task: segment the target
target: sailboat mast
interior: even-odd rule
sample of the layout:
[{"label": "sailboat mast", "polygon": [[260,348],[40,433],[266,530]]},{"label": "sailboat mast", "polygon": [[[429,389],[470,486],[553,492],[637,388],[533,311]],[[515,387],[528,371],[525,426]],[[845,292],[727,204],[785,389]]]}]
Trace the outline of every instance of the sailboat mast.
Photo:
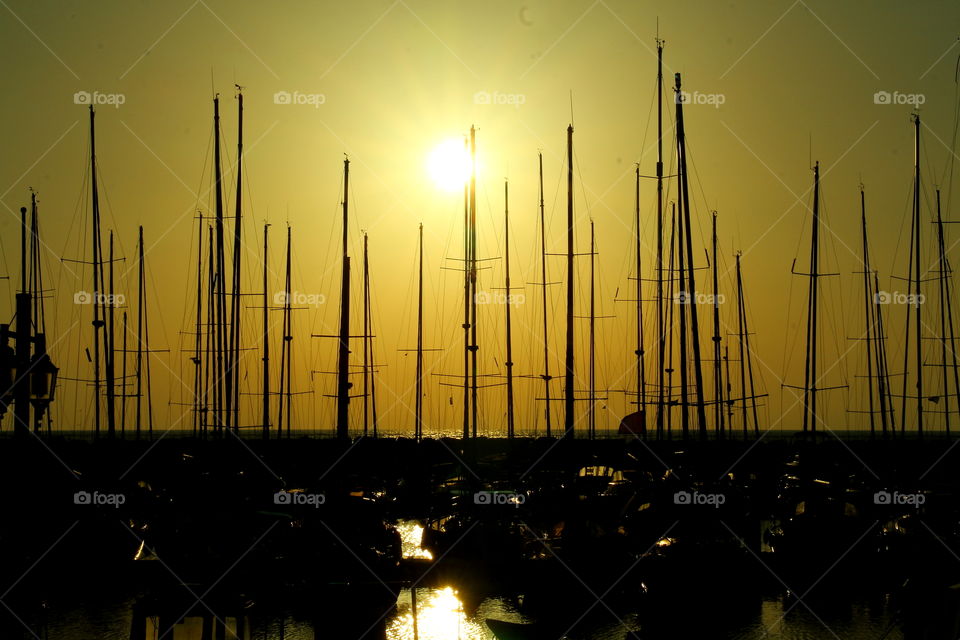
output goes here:
[{"label": "sailboat mast", "polygon": [[111,438],[115,436],[115,396],[115,370],[114,366],[115,346],[115,306],[114,302],[116,298],[114,286],[114,233],[110,230],[109,239],[108,269],[109,277],[109,293],[104,302],[108,306],[107,317],[107,334],[105,344],[107,350],[105,360],[106,369],[105,374],[107,405],[108,433]]},{"label": "sailboat mast", "polygon": [[818,331],[819,267],[819,162],[816,162],[814,168],[814,192],[810,259],[807,327],[806,348],[803,431],[807,432],[816,433],[817,411],[816,405],[817,397],[817,336]]},{"label": "sailboat mast", "polygon": [[264,440],[269,439],[270,386],[269,373],[269,319],[268,276],[268,234],[269,224],[264,224],[263,233],[263,258],[262,281],[262,365],[262,436]]},{"label": "sailboat mast", "polygon": [[211,403],[215,408],[217,404],[217,387],[215,378],[211,386],[211,377],[215,377],[219,374],[211,368],[215,363],[214,351],[215,347],[214,333],[216,316],[215,265],[214,230],[212,225],[208,225],[207,231],[208,257],[207,280],[207,330],[205,338],[204,377],[204,401],[201,422],[203,436],[206,437],[210,422],[211,410]]},{"label": "sailboat mast", "polygon": [[742,399],[741,400],[742,426],[744,438],[748,435],[747,424],[748,426],[747,409],[746,366],[747,353],[745,346],[746,332],[745,325],[745,316],[743,304],[741,264],[741,254],[738,250],[736,254],[737,300],[738,330],[739,362],[740,386]]},{"label": "sailboat mast", "polygon": [[713,326],[714,360],[715,418],[717,430],[722,437],[725,430],[725,426],[723,406],[723,382],[721,356],[721,345],[718,276],[717,251],[717,212],[714,211],[712,217],[712,255],[713,299]]},{"label": "sailboat mast", "polygon": [[[644,358],[645,350],[643,330],[642,291],[640,205],[640,176],[639,163],[635,168],[635,264],[636,284],[635,288],[636,306],[636,368],[637,398],[638,412],[642,419],[641,428],[644,435],[646,434],[646,410],[647,406],[646,397],[645,368]],[[591,269],[593,269],[593,249],[591,249]],[[591,287],[593,287],[593,280],[591,276]],[[591,233],[593,224],[591,221]]]},{"label": "sailboat mast", "polygon": [[[881,406],[883,435],[887,436],[887,426],[889,421],[890,428],[894,430],[895,411],[891,394],[891,388],[889,382],[889,372],[886,348],[886,339],[882,312],[881,301],[875,296],[874,303],[876,322],[876,340],[878,376],[878,391]],[[879,292],[879,277],[874,271],[874,291]]]},{"label": "sailboat mast", "polygon": [[233,410],[227,414],[228,423],[237,431],[239,424],[239,378],[241,315],[240,311],[241,293],[242,219],[242,175],[243,133],[243,95],[238,85],[238,141],[236,169],[237,174],[234,231],[232,286],[231,294],[231,308],[230,345],[231,352],[228,365],[232,368],[232,386],[230,390]]},{"label": "sailboat mast", "polygon": [[567,276],[566,299],[566,337],[565,360],[565,409],[564,438],[573,438],[575,421],[574,410],[575,403],[574,392],[574,330],[573,317],[574,295],[574,222],[573,199],[573,127],[571,123],[567,130]]},{"label": "sailboat mast", "polygon": [[470,256],[471,306],[470,318],[471,358],[471,420],[472,437],[476,438],[478,431],[478,359],[477,320],[476,316],[477,306],[475,297],[477,292],[477,255],[476,188],[476,146],[475,127],[471,125],[470,134],[470,157],[471,161],[469,214],[470,220],[470,238],[469,242]]},{"label": "sailboat mast", "polygon": [[290,407],[290,377],[289,373],[292,335],[291,334],[291,319],[290,315],[291,305],[291,228],[287,225],[287,235],[284,288],[284,300],[282,312],[282,332],[280,377],[279,375],[277,434],[279,440],[283,437],[284,417],[285,409],[287,416],[287,436],[290,437],[290,421],[289,417]]},{"label": "sailboat mast", "polygon": [[[674,309],[678,307],[682,311],[682,305],[670,304],[665,311],[668,316],[667,326],[669,330],[668,359],[667,366],[664,371],[667,375],[667,394],[665,406],[667,413],[666,427],[668,438],[672,433],[673,413],[672,409],[673,401],[672,395],[674,366],[673,367],[674,349],[673,345],[674,339]],[[668,263],[668,298],[673,300],[676,281],[674,272],[676,221],[675,202],[671,206],[670,233]],[[681,406],[685,401],[685,395],[681,395]]]},{"label": "sailboat mast", "polygon": [[868,411],[871,436],[875,436],[874,396],[873,391],[873,367],[872,336],[874,329],[872,318],[872,310],[870,302],[871,293],[870,278],[870,266],[867,236],[867,229],[865,209],[865,193],[861,184],[860,193],[862,240],[863,262],[863,276],[866,338],[867,344],[867,371]]},{"label": "sailboat mast", "polygon": [[[463,324],[464,334],[464,362],[463,385],[463,412],[462,433],[463,439],[468,439],[470,435],[469,423],[470,417],[469,375],[470,367],[471,342],[470,337],[472,299],[471,286],[470,239],[470,180],[464,180],[464,236],[463,240],[464,256],[464,320]],[[470,144],[469,139],[465,137],[464,142],[464,156],[470,155]],[[471,165],[471,173],[474,166]]]},{"label": "sailboat mast", "polygon": [[[100,336],[104,323],[101,318],[101,259],[100,252],[101,248],[98,187],[96,161],[95,112],[92,104],[89,108],[90,122],[90,152],[91,186],[92,250],[93,293],[92,305],[93,309],[94,365],[94,398],[95,436],[99,436],[101,425],[100,391],[101,387],[100,354]],[[24,267],[23,279],[24,279],[23,291],[26,292],[26,272]]]},{"label": "sailboat mast", "polygon": [[419,441],[423,436],[422,411],[422,401],[423,391],[422,384],[423,362],[423,226],[421,222],[418,233],[418,300],[417,333],[416,372],[415,388],[416,392],[415,409],[415,439]]},{"label": "sailboat mast", "polygon": [[215,215],[216,254],[213,286],[216,310],[214,352],[215,350],[214,401],[213,421],[215,430],[218,434],[224,425],[224,408],[229,414],[229,405],[226,399],[227,391],[231,386],[231,370],[229,366],[225,366],[224,353],[227,346],[224,334],[227,326],[226,301],[224,240],[224,229],[220,134],[219,95],[214,97],[214,139]]},{"label": "sailboat mast", "polygon": [[595,399],[596,395],[595,376],[595,257],[595,244],[594,221],[590,220],[590,303],[589,326],[589,386],[588,409],[588,423],[589,439],[595,439]]},{"label": "sailboat mast", "polygon": [[349,398],[349,344],[350,302],[350,259],[348,253],[348,217],[349,185],[349,158],[344,158],[344,189],[343,212],[341,301],[341,313],[339,333],[337,382],[337,417],[336,422],[337,438],[342,439],[349,439],[348,420]]},{"label": "sailboat mast", "polygon": [[369,428],[369,382],[371,374],[369,366],[370,314],[368,253],[368,235],[364,231],[363,236],[363,335],[362,340],[363,368],[363,435],[367,437]]},{"label": "sailboat mast", "polygon": [[[677,102],[676,109],[678,160],[678,167],[680,175],[680,192],[681,214],[685,231],[688,276],[689,284],[687,289],[690,303],[690,330],[693,353],[698,424],[701,437],[706,437],[706,423],[703,380],[699,335],[698,317],[692,243],[691,209],[688,185],[687,157],[683,113],[683,101],[681,97],[681,77],[679,73],[675,74]],[[685,277],[681,268],[681,278]],[[681,254],[683,249],[681,244]]]},{"label": "sailboat mast", "polygon": [[141,225],[138,235],[138,298],[137,321],[137,340],[136,371],[136,408],[135,419],[136,435],[139,440],[141,434],[142,396],[142,380],[144,313],[144,295],[143,250],[143,238]]},{"label": "sailboat mast", "polygon": [[950,345],[949,349],[953,360],[954,386],[955,393],[960,397],[960,379],[958,379],[957,360],[954,345],[953,325],[949,283],[950,269],[946,254],[945,242],[941,209],[941,196],[939,187],[936,192],[938,245],[940,266],[941,326],[941,361],[945,404],[944,408],[945,416],[945,430],[948,436],[950,432],[950,398],[947,367],[947,341],[949,337]]},{"label": "sailboat mast", "polygon": [[662,65],[663,40],[656,38],[658,63],[657,86],[657,116],[658,136],[657,140],[658,150],[656,169],[657,195],[657,324],[658,346],[658,400],[656,421],[657,437],[662,437],[663,425],[663,414],[665,409],[664,394],[665,354],[666,339],[664,323],[665,317],[663,289],[663,135],[663,105],[662,90],[663,86]]},{"label": "sailboat mast", "polygon": [[196,310],[194,354],[192,360],[195,369],[194,376],[194,406],[193,433],[195,437],[199,434],[201,426],[201,380],[202,372],[201,367],[202,313],[203,288],[202,283],[202,258],[203,236],[203,214],[200,212],[198,223],[198,244],[196,282],[197,289]]},{"label": "sailboat mast", "polygon": [[540,241],[541,247],[541,274],[542,296],[542,316],[544,371],[542,378],[544,382],[545,402],[546,436],[550,438],[552,434],[551,423],[551,409],[549,359],[548,313],[547,300],[547,289],[546,252],[543,177],[543,166],[542,153],[538,153],[539,177]]},{"label": "sailboat mast", "polygon": [[916,361],[917,391],[917,429],[920,436],[923,432],[923,394],[921,318],[920,289],[921,274],[920,269],[921,260],[920,255],[921,240],[920,199],[920,119],[919,114],[914,114],[915,134],[915,166],[913,204],[913,217],[915,229],[914,238],[914,300]]},{"label": "sailboat mast", "polygon": [[128,353],[127,344],[127,333],[128,329],[127,318],[127,312],[123,311],[121,318],[121,352],[122,356],[121,361],[121,386],[122,392],[120,395],[120,430],[121,438],[124,438],[126,423],[126,414],[128,393],[127,370]]},{"label": "sailboat mast", "polygon": [[[371,295],[369,283],[368,241],[367,234],[364,234],[364,292],[366,310],[365,337],[365,360],[369,369],[369,376],[365,380],[365,416],[364,420],[366,436],[367,417],[366,413],[367,409],[366,400],[369,392],[369,402],[372,421],[372,434],[375,439],[378,434],[378,424],[376,400],[375,371],[375,364],[372,337],[372,312]],[[369,390],[366,386],[366,380],[369,380]]]},{"label": "sailboat mast", "polygon": [[511,439],[514,435],[514,391],[512,345],[512,332],[511,313],[512,301],[510,273],[510,242],[509,209],[508,202],[509,198],[508,183],[505,179],[504,187],[505,209],[505,253],[506,335],[506,361],[505,365],[507,374],[507,436]]},{"label": "sailboat mast", "polygon": [[[151,355],[149,336],[149,331],[148,312],[146,297],[143,298],[143,344],[145,356],[147,411],[148,438],[152,439],[153,427],[152,394],[151,371]],[[145,297],[146,287],[146,278],[144,256],[143,227],[139,227],[139,255],[138,260],[140,268],[142,283],[141,287]]]}]

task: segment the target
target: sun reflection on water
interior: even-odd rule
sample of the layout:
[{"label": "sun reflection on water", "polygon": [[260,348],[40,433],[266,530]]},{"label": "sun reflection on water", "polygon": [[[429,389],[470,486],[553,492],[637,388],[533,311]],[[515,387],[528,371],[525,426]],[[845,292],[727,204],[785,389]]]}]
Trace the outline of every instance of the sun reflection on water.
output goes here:
[{"label": "sun reflection on water", "polygon": [[432,560],[434,555],[427,549],[421,548],[424,529],[417,521],[409,520],[401,520],[396,523],[396,528],[401,538],[401,547],[402,557],[406,559],[419,559]]},{"label": "sun reflection on water", "polygon": [[[440,589],[417,588],[417,628],[419,640],[482,640],[488,637],[483,626],[467,617],[455,590],[451,586]],[[396,616],[388,623],[386,636],[388,640],[414,640],[414,624],[410,589],[404,589],[399,596]]]}]

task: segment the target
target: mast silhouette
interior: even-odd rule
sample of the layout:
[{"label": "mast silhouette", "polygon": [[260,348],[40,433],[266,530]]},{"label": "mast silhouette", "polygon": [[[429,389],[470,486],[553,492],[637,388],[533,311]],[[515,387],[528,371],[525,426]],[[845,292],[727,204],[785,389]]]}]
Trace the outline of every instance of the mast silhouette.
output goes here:
[{"label": "mast silhouette", "polygon": [[941,211],[941,198],[939,187],[936,191],[937,207],[938,248],[940,267],[941,322],[942,364],[942,371],[944,382],[945,414],[945,429],[948,436],[950,432],[950,411],[949,394],[947,378],[947,349],[946,341],[949,336],[949,350],[952,360],[952,368],[954,383],[954,390],[956,397],[960,399],[960,375],[955,346],[955,339],[950,284],[950,278],[952,271],[947,257]]},{"label": "mast silhouette", "polygon": [[269,224],[264,224],[263,231],[263,257],[262,280],[262,376],[262,436],[264,440],[269,438],[270,389],[269,370],[269,324],[268,271],[268,236]]},{"label": "mast silhouette", "polygon": [[232,426],[235,431],[239,428],[239,377],[241,317],[240,309],[241,295],[242,222],[242,166],[243,144],[243,99],[242,88],[237,84],[238,116],[238,140],[236,170],[237,174],[233,249],[231,302],[228,367],[230,371],[228,390],[228,409],[227,414],[228,426]]},{"label": "mast silhouette", "polygon": [[567,127],[567,276],[566,299],[566,338],[565,361],[565,395],[564,438],[573,438],[575,418],[574,413],[574,325],[573,316],[574,294],[574,221],[573,198],[573,128],[572,124]]},{"label": "mast silhouette", "polygon": [[[101,426],[101,408],[100,404],[101,384],[101,354],[100,347],[101,333],[104,329],[105,322],[102,316],[102,268],[99,199],[97,176],[96,154],[95,115],[94,107],[90,104],[89,111],[91,187],[92,252],[93,290],[92,294],[94,351],[94,393],[95,437],[99,437]],[[24,270],[24,280],[27,272]],[[26,291],[26,286],[24,281],[24,291]]]},{"label": "mast silhouette", "polygon": [[367,437],[369,429],[369,410],[370,406],[369,397],[370,379],[371,375],[370,366],[370,303],[368,249],[368,235],[364,231],[363,236],[363,344],[362,350],[363,360],[363,436]]},{"label": "mast silhouette", "polygon": [[421,222],[418,233],[418,305],[417,328],[416,375],[415,388],[416,392],[415,411],[415,438],[419,441],[423,435],[422,407],[423,387],[422,379],[423,375],[423,226]]},{"label": "mast silhouette", "polygon": [[[470,180],[464,180],[464,321],[462,326],[464,330],[464,362],[463,385],[463,412],[462,435],[463,439],[468,439],[470,435],[470,405],[469,380],[471,345],[470,335],[471,319],[472,291],[470,252]],[[464,156],[470,155],[470,139],[465,137],[464,142]],[[474,166],[471,165],[471,173]]]},{"label": "mast silhouette", "polygon": [[115,335],[114,324],[115,316],[114,261],[114,235],[112,229],[109,234],[108,272],[109,276],[108,284],[109,292],[104,301],[107,306],[106,318],[107,322],[106,329],[107,333],[105,343],[105,375],[107,408],[108,430],[109,437],[114,438],[116,430],[115,416],[115,371],[114,366],[115,344]]},{"label": "mast silhouette", "polygon": [[368,411],[368,400],[369,402],[370,417],[372,417],[372,434],[375,439],[378,434],[378,422],[376,402],[375,365],[372,338],[372,315],[371,292],[369,282],[368,241],[368,235],[364,232],[364,299],[365,311],[364,350],[365,375],[364,386],[364,435],[367,435]]},{"label": "mast silhouette", "polygon": [[656,37],[658,65],[657,82],[657,145],[658,151],[656,169],[657,197],[657,324],[658,346],[658,402],[656,416],[657,437],[662,439],[664,423],[665,400],[664,395],[665,356],[666,340],[664,323],[665,319],[663,288],[663,140],[662,126],[663,120],[663,101],[662,92],[663,86],[662,65],[662,56],[664,41]]},{"label": "mast silhouette", "polygon": [[[703,381],[695,281],[693,260],[692,235],[686,147],[681,86],[681,76],[678,72],[675,76],[676,96],[676,112],[678,172],[680,177],[680,214],[678,218],[678,238],[680,238],[680,263],[681,282],[688,281],[687,287],[681,284],[681,294],[685,293],[685,302],[689,303],[690,321],[690,338],[692,342],[698,427],[701,437],[706,437],[706,422]],[[686,398],[688,391],[686,387],[686,359],[681,355],[682,414],[684,435],[687,435],[689,424],[689,413]],[[681,351],[685,352],[686,338],[684,304],[681,308]],[[686,256],[688,275],[684,275],[683,260],[683,238],[684,234],[686,243]]]},{"label": "mast silhouette", "polygon": [[145,278],[143,260],[143,229],[140,225],[138,233],[138,294],[137,327],[136,376],[136,404],[135,419],[136,437],[140,439],[142,424],[142,380],[145,327],[146,327],[144,296]]},{"label": "mast silhouette", "polygon": [[[590,439],[596,439],[595,407],[596,400],[595,351],[595,261],[596,252],[595,243],[594,222],[591,218],[590,225],[590,275],[589,350],[589,371],[588,412],[588,430]],[[642,376],[642,366],[638,373]],[[637,282],[641,281],[638,273]]]},{"label": "mast silhouette", "polygon": [[196,285],[197,289],[195,331],[194,353],[191,361],[194,365],[194,406],[193,433],[195,437],[200,434],[202,422],[201,409],[203,405],[201,401],[202,370],[201,363],[202,333],[203,329],[202,320],[203,297],[202,270],[203,226],[203,214],[200,212],[198,222],[198,240]]},{"label": "mast silhouette", "polygon": [[721,344],[718,275],[717,252],[717,212],[714,211],[712,217],[712,255],[713,299],[713,325],[714,381],[715,427],[720,435],[724,435],[725,427],[723,404],[723,378],[721,356]]},{"label": "mast silhouette", "polygon": [[470,281],[471,285],[470,316],[471,391],[471,423],[472,437],[476,438],[478,430],[478,359],[477,320],[476,316],[477,308],[476,300],[477,286],[477,239],[476,216],[476,146],[475,127],[471,125],[470,134],[470,163],[471,168],[470,177],[469,210],[470,227],[469,238]]},{"label": "mast silhouette", "polygon": [[[744,437],[748,437],[748,423],[747,402],[748,398],[751,403],[754,434],[759,437],[759,424],[756,403],[757,395],[755,389],[749,338],[750,334],[746,309],[741,266],[741,255],[739,251],[736,255],[736,265],[738,329],[740,364],[740,380],[742,399],[742,425]],[[748,376],[749,386],[749,396],[745,375],[745,371]],[[729,382],[729,360],[727,366],[727,378]],[[732,431],[732,400],[731,403],[731,418],[730,427]]]},{"label": "mast silhouette", "polygon": [[220,136],[219,94],[214,97],[214,134],[215,212],[215,243],[216,251],[213,283],[215,307],[214,343],[215,363],[214,386],[214,404],[213,419],[215,433],[219,434],[225,425],[224,410],[229,414],[229,402],[227,398],[232,380],[229,360],[225,358],[227,321],[225,275],[224,234],[224,216],[223,205]]},{"label": "mast silhouette", "polygon": [[819,162],[816,162],[814,168],[814,191],[810,264],[810,283],[808,293],[808,307],[806,348],[807,352],[805,370],[803,431],[816,433],[817,413],[817,384],[818,380],[817,356],[819,281]]},{"label": "mast silhouette", "polygon": [[550,438],[552,434],[551,423],[551,409],[550,382],[552,378],[549,372],[549,345],[548,322],[547,292],[546,249],[546,238],[544,206],[543,171],[542,153],[538,153],[539,183],[540,242],[541,248],[541,270],[542,304],[543,310],[542,317],[544,369],[541,377],[544,383],[545,401],[546,436]]},{"label": "mast silhouette", "polygon": [[[292,353],[291,318],[291,228],[287,225],[287,233],[284,290],[284,301],[282,309],[282,333],[280,375],[279,380],[278,403],[277,434],[278,439],[282,438],[285,423],[288,439],[290,435],[290,403],[291,399],[290,382],[291,357]],[[283,422],[286,414],[286,423]]]},{"label": "mast silhouette", "polygon": [[[873,381],[874,377],[874,345],[873,340],[875,329],[875,323],[873,317],[873,308],[871,304],[872,291],[871,291],[869,250],[867,235],[867,226],[865,208],[865,195],[863,185],[860,185],[861,220],[863,264],[864,310],[867,365],[867,371],[868,411],[871,436],[875,436],[876,428]],[[881,406],[882,431],[886,432],[886,423],[885,408]],[[882,405],[884,401],[882,394],[878,399]]]},{"label": "mast silhouette", "polygon": [[342,440],[349,439],[348,413],[349,407],[349,334],[350,312],[350,260],[348,251],[349,158],[344,158],[344,197],[342,206],[343,216],[342,251],[341,312],[339,333],[337,379],[337,416],[336,425],[337,437]]},{"label": "mast silhouette", "polygon": [[923,377],[922,373],[921,328],[920,283],[921,279],[920,264],[921,237],[920,200],[920,118],[918,113],[914,117],[915,133],[915,166],[913,204],[913,223],[915,228],[913,248],[914,268],[914,295],[915,329],[917,388],[917,422],[918,436],[923,434]]},{"label": "mast silhouette", "polygon": [[[641,420],[641,431],[645,437],[647,428],[646,413],[647,402],[646,398],[644,330],[642,305],[641,236],[640,209],[640,176],[639,163],[635,168],[635,259],[636,281],[635,291],[636,303],[636,375],[638,412]],[[593,311],[591,311],[591,351],[593,348]],[[594,250],[591,246],[591,271],[593,270]],[[593,420],[593,403],[591,399],[591,420]],[[591,220],[591,237],[593,234],[593,224]],[[591,290],[593,287],[593,275],[591,275]],[[593,296],[591,292],[591,308],[593,304]],[[591,360],[591,370],[593,365]]]},{"label": "mast silhouette", "polygon": [[512,345],[511,309],[512,305],[510,271],[510,245],[509,208],[508,204],[509,200],[508,181],[504,181],[504,198],[505,206],[504,210],[505,230],[505,286],[506,302],[505,306],[506,322],[506,361],[505,365],[507,374],[507,438],[514,438],[514,391]]}]

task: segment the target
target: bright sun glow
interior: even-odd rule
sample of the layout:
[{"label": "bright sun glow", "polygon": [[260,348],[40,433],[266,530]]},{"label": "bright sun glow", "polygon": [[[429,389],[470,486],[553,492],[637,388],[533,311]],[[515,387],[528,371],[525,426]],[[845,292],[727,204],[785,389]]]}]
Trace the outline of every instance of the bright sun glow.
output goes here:
[{"label": "bright sun glow", "polygon": [[448,139],[435,147],[430,153],[427,160],[427,168],[430,176],[438,188],[448,192],[461,191],[470,174],[470,161],[462,139]]},{"label": "bright sun glow", "polygon": [[[417,623],[419,640],[480,640],[487,637],[480,623],[467,618],[463,606],[452,587],[446,587],[441,589],[418,588],[418,600]],[[410,592],[405,589],[398,604],[398,615],[388,625],[386,632],[388,640],[414,640],[412,604],[408,597]]]}]

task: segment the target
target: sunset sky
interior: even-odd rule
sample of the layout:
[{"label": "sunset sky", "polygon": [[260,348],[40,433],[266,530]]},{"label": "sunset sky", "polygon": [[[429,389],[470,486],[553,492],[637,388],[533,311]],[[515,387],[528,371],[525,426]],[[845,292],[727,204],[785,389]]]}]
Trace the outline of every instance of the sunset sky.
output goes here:
[{"label": "sunset sky", "polygon": [[[168,350],[153,359],[156,428],[190,426],[190,353],[197,244],[197,210],[211,216],[212,98],[220,93],[226,170],[236,159],[236,85],[244,86],[244,287],[259,293],[263,224],[270,223],[270,293],[282,289],[285,224],[293,228],[293,289],[326,302],[294,313],[294,391],[315,391],[295,399],[294,426],[327,429],[334,423],[333,376],[309,372],[335,370],[334,342],[308,336],[335,332],[338,317],[340,210],[344,153],[350,157],[351,251],[358,269],[363,230],[369,233],[381,427],[390,433],[412,428],[413,355],[397,351],[415,346],[416,240],[421,221],[425,237],[425,347],[446,349],[427,354],[426,433],[457,432],[462,408],[457,391],[432,374],[462,374],[462,276],[451,269],[462,256],[463,192],[437,183],[434,151],[477,126],[479,257],[503,257],[503,180],[510,184],[512,278],[516,287],[539,280],[537,153],[543,151],[549,252],[565,251],[565,130],[573,120],[577,252],[589,252],[589,221],[596,223],[598,290],[598,328],[598,382],[603,392],[598,427],[614,427],[630,407],[622,389],[633,389],[634,307],[613,297],[632,298],[634,165],[652,176],[656,160],[656,30],[665,41],[665,172],[675,174],[673,74],[679,71],[693,102],[684,108],[690,156],[695,255],[705,268],[712,209],[718,213],[725,332],[736,332],[733,281],[734,251],[742,251],[758,384],[768,393],[760,425],[793,430],[801,421],[794,394],[780,383],[802,384],[805,279],[790,274],[807,269],[813,160],[822,163],[823,270],[842,274],[824,285],[823,371],[846,354],[821,384],[850,384],[850,392],[831,392],[823,417],[829,427],[864,426],[862,382],[862,311],[858,185],[865,185],[873,262],[885,291],[906,291],[907,262],[913,163],[912,109],[920,104],[924,222],[933,219],[934,184],[943,187],[944,218],[956,219],[956,138],[960,5],[947,0],[918,2],[793,0],[732,2],[500,1],[361,0],[353,3],[181,1],[35,3],[1,0],[0,51],[5,62],[0,186],[3,270],[1,316],[10,319],[19,272],[18,212],[35,188],[40,202],[50,348],[64,378],[91,377],[82,349],[91,346],[90,308],[73,304],[74,292],[90,289],[90,269],[60,259],[89,258],[88,118],[85,94],[97,102],[97,146],[104,232],[116,232],[119,286],[135,316],[135,246],[138,224],[144,227],[150,283],[151,347]],[[542,373],[539,288],[527,284],[514,313],[515,373],[529,377]],[[503,306],[489,303],[479,310],[482,372],[503,374]],[[58,429],[92,425],[92,391],[64,380],[52,415]],[[518,430],[543,433],[542,383],[518,379]],[[244,311],[244,393],[259,391],[259,310]],[[655,182],[641,182],[644,277],[651,277],[655,245]],[[505,427],[503,389],[482,390],[482,432],[500,435]],[[562,369],[563,288],[550,287],[553,375]],[[901,373],[903,305],[888,306],[890,372]],[[578,315],[586,315],[589,258],[578,257]],[[578,389],[586,389],[586,321],[578,321]],[[503,260],[481,272],[481,291],[503,286]],[[939,333],[934,282],[924,312],[929,337]],[[258,398],[245,395],[241,425],[258,424]],[[924,266],[934,264],[934,225],[923,225]],[[709,308],[703,307],[700,327],[705,358],[711,357]],[[280,313],[271,312],[273,359],[279,366]],[[564,258],[549,257],[549,281],[565,280]],[[653,353],[653,303],[646,305],[648,353]],[[228,211],[232,211],[236,176],[226,175]],[[708,270],[697,271],[698,290],[709,292]],[[951,258],[957,259],[956,231],[948,229]],[[927,363],[939,363],[939,351],[928,345]],[[940,373],[929,371],[927,382],[936,391]],[[667,201],[676,198],[676,184],[666,182]],[[359,401],[353,402],[353,427],[359,428]],[[653,357],[648,359],[648,381],[655,382]]]}]

